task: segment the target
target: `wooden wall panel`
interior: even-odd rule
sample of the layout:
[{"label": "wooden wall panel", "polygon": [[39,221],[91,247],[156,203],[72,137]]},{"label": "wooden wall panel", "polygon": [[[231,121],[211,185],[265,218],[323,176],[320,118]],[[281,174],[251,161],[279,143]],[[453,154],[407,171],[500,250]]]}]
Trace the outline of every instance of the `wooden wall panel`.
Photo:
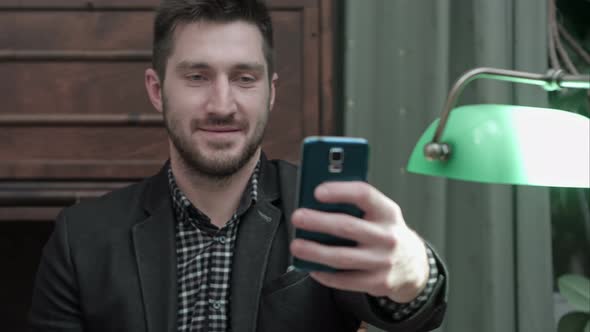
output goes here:
[{"label": "wooden wall panel", "polygon": [[[306,133],[304,125],[308,122],[316,122],[319,118],[319,108],[316,106],[316,114],[310,118],[306,118],[303,109],[303,100],[304,96],[303,87],[306,83],[303,74],[303,69],[305,65],[304,50],[304,44],[302,39],[287,36],[301,36],[302,11],[275,11],[272,15],[275,31],[275,53],[277,65],[276,69],[279,76],[276,98],[276,103],[273,111],[270,116],[270,120],[263,145],[263,147],[270,157],[287,159],[293,161],[297,161],[299,157],[299,144]],[[277,38],[277,36],[286,36],[283,38]],[[308,82],[313,85],[318,83]]]},{"label": "wooden wall panel", "polygon": [[80,49],[89,50],[140,49],[150,50],[152,41],[151,26],[153,21],[154,13],[150,11],[134,11],[128,12],[104,11],[0,11],[0,39],[0,43],[3,49],[26,50],[76,50]]},{"label": "wooden wall panel", "polygon": [[[145,173],[153,173],[159,169],[167,153],[167,143],[166,132],[163,127],[144,128],[112,127],[90,127],[86,128],[74,127],[40,127],[34,129],[13,127],[4,129],[0,133],[0,151],[12,156],[10,159],[0,161],[0,178],[9,179],[45,178],[60,179],[89,179],[112,178],[126,179],[131,176],[136,179],[143,177]],[[143,174],[137,174],[139,169]]]},{"label": "wooden wall panel", "polygon": [[[0,267],[0,295],[0,331],[23,331],[33,277],[42,247],[52,228],[51,222],[62,208],[85,199],[90,199],[137,181],[158,171],[167,157],[167,141],[161,115],[154,110],[148,100],[143,83],[144,70],[150,66],[153,10],[160,0],[0,0],[0,90],[3,98],[0,107]],[[333,134],[332,83],[332,0],[268,0],[274,25],[277,69],[279,79],[275,109],[271,114],[263,146],[269,157],[298,161],[300,141],[307,135]]]},{"label": "wooden wall panel", "polygon": [[0,62],[0,77],[4,78],[0,85],[1,89],[9,96],[0,106],[0,115],[13,114],[94,114],[117,113],[156,113],[149,101],[144,86],[144,72],[148,65],[144,62],[60,62],[56,63],[46,62]]},{"label": "wooden wall panel", "polygon": [[42,127],[33,129],[17,127],[13,128],[7,128],[0,132],[0,149],[11,155],[16,160],[44,159],[51,163],[58,160],[98,160],[115,162],[119,160],[148,160],[155,159],[154,156],[163,156],[166,152],[166,130],[161,127],[152,128],[100,127],[78,128],[60,128]]},{"label": "wooden wall panel", "polygon": [[103,195],[108,192],[132,184],[129,182],[120,181],[114,182],[70,182],[48,181],[41,182],[37,181],[4,181],[0,193],[0,228],[5,222],[26,221],[53,221],[62,208],[88,199],[93,199]]},{"label": "wooden wall panel", "polygon": [[[111,10],[150,10],[156,7],[161,0],[88,0],[84,1],[78,0],[51,0],[51,3],[47,0],[0,0],[0,10],[5,10],[42,9],[46,10],[51,9],[90,10],[107,8]],[[295,9],[315,7],[319,7],[318,2],[331,2],[334,0],[265,0],[271,10],[287,9],[291,10]],[[326,14],[331,15],[331,13]]]},{"label": "wooden wall panel", "polygon": [[91,10],[95,8],[100,8],[107,7],[120,10],[123,9],[152,9],[159,4],[160,0],[88,0],[84,1],[78,0],[9,0],[0,0],[0,8],[21,9],[41,8],[46,9],[58,8]]},{"label": "wooden wall panel", "polygon": [[[83,136],[73,140],[77,134],[64,136],[63,129],[36,128],[51,119],[50,125],[70,125],[79,120],[88,126],[105,124],[98,119],[106,114],[120,114],[134,120],[140,114],[150,114],[152,118],[158,116],[148,101],[143,84],[143,72],[150,66],[149,59],[134,61],[100,61],[107,51],[138,52],[150,53],[148,49],[138,50],[117,49],[127,40],[134,46],[147,48],[151,16],[151,12],[79,12],[57,11],[23,12],[16,15],[8,11],[0,14],[0,27],[19,27],[19,22],[27,22],[25,32],[17,38],[3,37],[13,41],[5,43],[12,49],[0,50],[0,76],[5,78],[0,87],[11,97],[0,108],[0,128],[5,127],[2,138],[13,147],[0,152],[10,157],[0,163],[0,178],[15,176],[19,178],[50,178],[56,176],[78,178],[99,178],[109,174],[119,174],[122,179],[131,173],[141,177],[148,176],[156,171],[155,167],[146,167],[147,164],[156,165],[167,157],[164,149],[151,150],[152,158],[139,158],[150,161],[133,172],[129,169],[128,159],[113,159],[101,153],[105,146],[96,148]],[[319,16],[317,8],[301,9],[272,11],[276,36],[286,36],[277,39],[275,44],[279,82],[276,107],[271,116],[264,147],[270,157],[296,161],[299,157],[299,143],[304,136],[318,134],[321,123],[320,109],[319,52]],[[106,146],[123,138],[106,130],[101,133],[85,128],[84,132],[95,134],[94,141]],[[155,143],[150,139],[144,140],[137,128],[129,128],[126,132],[130,138],[139,139],[150,146]],[[108,160],[113,162],[109,169],[97,172],[98,164],[90,165],[89,160]],[[33,142],[45,142],[38,137],[52,137],[57,144],[41,148]],[[69,142],[80,142],[83,146],[61,151]],[[118,38],[111,38],[118,30],[131,31]],[[21,139],[28,130],[38,132],[29,139]],[[65,30],[75,32],[71,38],[62,38]],[[67,168],[55,169],[62,167],[57,159],[67,160]],[[74,169],[73,158],[80,158],[80,167]],[[37,36],[47,30],[48,40]],[[84,154],[97,152],[93,158]],[[13,131],[10,126],[24,127]],[[75,58],[76,52],[86,55]],[[137,19],[125,20],[125,15]],[[43,40],[39,46],[36,40]],[[55,121],[59,117],[63,122]]]}]

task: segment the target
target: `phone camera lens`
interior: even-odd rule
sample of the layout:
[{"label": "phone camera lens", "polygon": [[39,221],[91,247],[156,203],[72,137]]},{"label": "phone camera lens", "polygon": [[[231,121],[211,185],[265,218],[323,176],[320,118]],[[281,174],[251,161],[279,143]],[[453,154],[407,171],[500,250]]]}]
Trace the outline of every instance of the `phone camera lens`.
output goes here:
[{"label": "phone camera lens", "polygon": [[334,148],[330,150],[330,160],[333,162],[342,162],[343,158],[343,152],[341,148]]}]

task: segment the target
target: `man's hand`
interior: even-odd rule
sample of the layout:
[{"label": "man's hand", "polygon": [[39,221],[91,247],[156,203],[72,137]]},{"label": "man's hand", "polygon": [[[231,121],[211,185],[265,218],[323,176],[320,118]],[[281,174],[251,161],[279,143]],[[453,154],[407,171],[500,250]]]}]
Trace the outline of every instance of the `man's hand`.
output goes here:
[{"label": "man's hand", "polygon": [[365,212],[362,220],[346,214],[330,213],[307,209],[297,209],[292,216],[292,221],[295,227],[305,230],[324,233],[357,241],[356,247],[327,246],[316,242],[299,239],[292,240],[291,253],[298,258],[319,263],[347,271],[332,272],[315,272],[309,273],[315,280],[326,286],[338,289],[363,292],[375,297],[386,296],[398,303],[406,303],[412,301],[426,285],[429,270],[425,245],[421,238],[406,225],[398,205],[369,184],[362,182],[329,182],[318,186],[315,191],[315,196],[319,201],[329,203],[347,203],[355,205]]}]

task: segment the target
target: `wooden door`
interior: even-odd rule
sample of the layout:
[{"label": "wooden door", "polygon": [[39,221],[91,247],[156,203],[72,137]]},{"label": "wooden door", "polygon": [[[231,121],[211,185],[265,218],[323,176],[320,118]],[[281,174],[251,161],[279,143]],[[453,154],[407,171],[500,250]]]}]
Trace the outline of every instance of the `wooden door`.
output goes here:
[{"label": "wooden door", "polygon": [[[143,84],[143,71],[150,65],[153,11],[159,0],[0,0],[0,143],[0,321],[0,330],[23,331],[26,312],[30,302],[31,288],[41,249],[52,228],[52,222],[60,209],[84,199],[92,198],[155,173],[167,157],[166,133],[160,115],[151,108]],[[333,134],[332,85],[332,0],[269,0],[275,31],[277,68],[280,78],[275,109],[272,113],[264,147],[270,157],[298,160],[300,139],[308,135]]]}]

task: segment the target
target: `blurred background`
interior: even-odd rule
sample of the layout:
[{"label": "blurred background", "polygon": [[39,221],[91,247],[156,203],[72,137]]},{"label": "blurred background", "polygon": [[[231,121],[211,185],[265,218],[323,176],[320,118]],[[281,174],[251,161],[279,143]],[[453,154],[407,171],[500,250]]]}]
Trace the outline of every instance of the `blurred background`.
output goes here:
[{"label": "blurred background", "polygon": [[[419,135],[440,113],[451,85],[464,72],[475,67],[486,66],[544,73],[549,67],[589,74],[590,62],[576,47],[590,53],[590,0],[434,0],[268,0],[274,21],[277,68],[280,78],[277,101],[263,147],[271,157],[298,161],[301,138],[311,135],[343,135],[367,137],[371,145],[370,182],[400,204],[408,223],[435,246],[447,263],[451,274],[448,316],[439,331],[452,332],[485,331],[519,332],[555,331],[558,320],[572,309],[559,293],[556,278],[569,273],[590,276],[590,194],[588,189],[565,189],[482,184],[408,174],[404,167]],[[0,215],[0,331],[23,331],[34,275],[44,243],[52,229],[52,220],[62,207],[97,196],[155,173],[167,157],[165,134],[159,115],[150,106],[143,85],[143,70],[150,65],[152,20],[158,0],[0,0]],[[514,103],[531,106],[552,106],[589,116],[588,90],[547,93],[540,88],[493,82],[475,82],[467,88],[458,103]]]}]

